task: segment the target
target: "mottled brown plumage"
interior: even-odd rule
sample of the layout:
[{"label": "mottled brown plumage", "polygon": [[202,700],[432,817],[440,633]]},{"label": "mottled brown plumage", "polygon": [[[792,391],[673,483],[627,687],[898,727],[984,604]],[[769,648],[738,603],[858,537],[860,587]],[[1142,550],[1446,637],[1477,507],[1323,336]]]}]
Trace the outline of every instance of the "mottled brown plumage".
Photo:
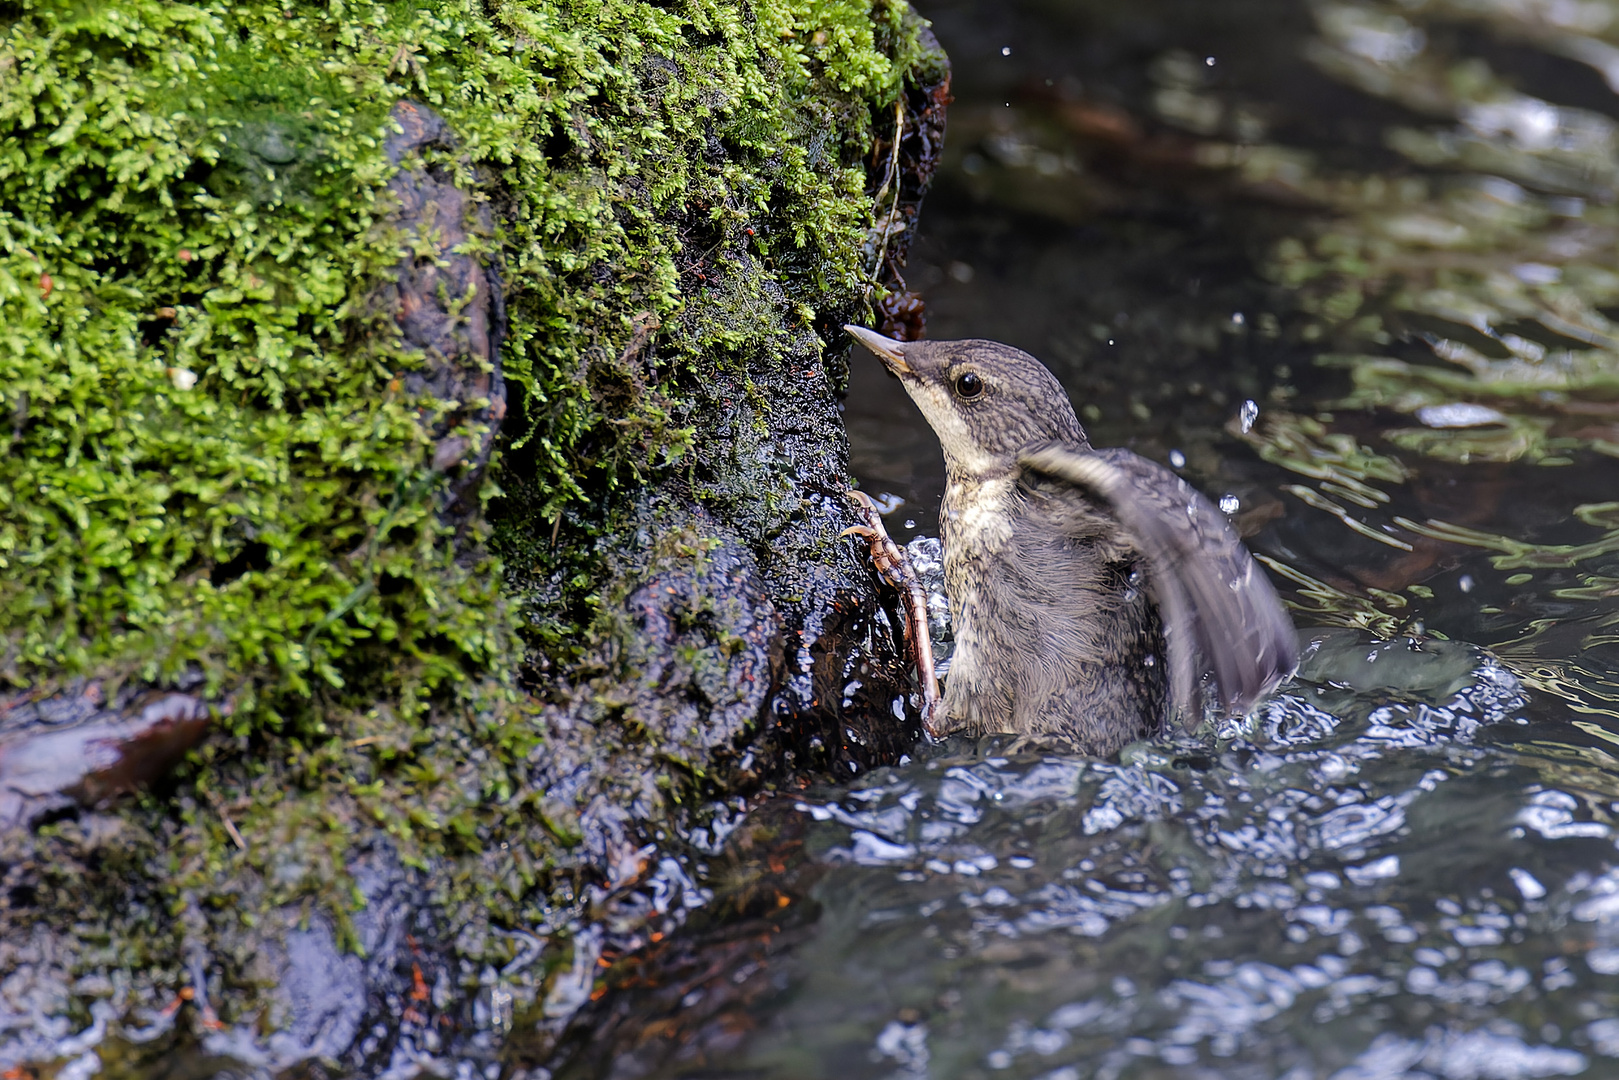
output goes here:
[{"label": "mottled brown plumage", "polygon": [[936,730],[1066,735],[1090,753],[1109,756],[1134,739],[1157,733],[1177,714],[1188,726],[1202,719],[1205,702],[1222,712],[1241,712],[1293,670],[1297,660],[1296,633],[1267,580],[1218,510],[1174,473],[1126,450],[1093,450],[1060,384],[1038,359],[990,340],[901,343],[857,327],[846,328],[899,378],[941,440],[948,475],[940,525],[956,646]]}]

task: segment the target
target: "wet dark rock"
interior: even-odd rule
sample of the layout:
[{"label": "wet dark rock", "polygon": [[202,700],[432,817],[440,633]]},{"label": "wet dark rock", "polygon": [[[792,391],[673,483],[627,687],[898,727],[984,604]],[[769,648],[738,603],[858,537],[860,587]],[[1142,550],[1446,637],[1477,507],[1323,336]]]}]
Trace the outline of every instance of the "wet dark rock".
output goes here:
[{"label": "wet dark rock", "polygon": [[[750,816],[730,845],[713,877],[727,888],[680,933],[612,963],[602,975],[608,992],[574,1016],[553,1048],[517,1039],[504,1060],[513,1077],[639,1077],[670,1068],[688,1068],[733,1049],[758,1012],[781,992],[774,965],[812,938],[821,907],[807,896],[824,869],[802,851],[808,818],[785,801],[776,801]],[[760,876],[755,868],[767,866],[773,872]]]},{"label": "wet dark rock", "polygon": [[[693,428],[687,467],[634,494],[622,527],[603,543],[612,586],[605,592],[614,627],[575,669],[549,688],[548,741],[533,754],[533,786],[541,791],[552,830],[575,841],[568,854],[595,910],[622,925],[621,941],[644,929],[628,912],[641,909],[663,807],[675,803],[680,828],[700,827],[715,798],[750,794],[809,775],[849,777],[900,759],[921,737],[912,676],[900,645],[897,600],[880,592],[863,544],[839,535],[858,521],[844,495],[850,484],[846,435],[837,396],[847,352],[837,327],[860,314],[853,308],[823,314],[816,326],[832,348],[790,319],[788,297],[766,277],[739,234],[692,262],[693,285],[724,297],[764,279],[764,299],[786,345],[779,352],[746,358],[746,367],[719,364],[689,386],[685,419]],[[895,165],[892,119],[882,118],[867,177],[874,197],[888,180],[894,227],[883,255],[884,276],[898,273],[938,158],[948,97],[949,67],[929,34],[931,73],[904,98],[904,133]],[[599,361],[593,369],[607,391],[620,383],[642,388],[651,360],[641,354],[655,326],[648,324],[617,362]],[[689,318],[731,318],[700,306]],[[559,1031],[553,1016],[536,1022],[552,1035]]]},{"label": "wet dark rock", "polygon": [[472,497],[487,465],[506,412],[506,394],[499,349],[507,327],[503,291],[494,257],[482,258],[463,249],[475,238],[493,241],[493,217],[487,204],[456,184],[450,168],[441,158],[456,153],[456,138],[444,120],[424,104],[400,100],[389,115],[397,128],[383,144],[390,163],[401,167],[387,187],[396,204],[387,221],[405,234],[405,247],[412,252],[399,264],[397,281],[380,290],[378,301],[394,312],[408,350],[420,356],[422,365],[404,374],[403,385],[413,395],[429,394],[451,406],[430,419],[435,440],[434,469],[454,475],[445,506],[452,519],[463,522],[475,508]]},{"label": "wet dark rock", "polygon": [[450,971],[428,897],[414,872],[402,866],[390,846],[380,843],[349,866],[361,904],[353,914],[352,942],[346,941],[327,916],[288,907],[260,935],[263,951],[255,960],[256,973],[269,985],[267,1011],[260,1031],[242,1024],[202,1034],[200,1050],[219,1058],[277,1072],[308,1062],[331,1062],[362,1071],[410,1067],[412,1063],[430,1061],[442,1044],[440,1033],[455,1023],[444,1011],[450,1000]]},{"label": "wet dark rock", "polygon": [[97,807],[158,780],[204,737],[218,715],[230,708],[189,693],[131,688],[118,691],[109,703],[100,682],[90,681],[42,698],[24,691],[0,699],[0,832],[27,826],[46,815],[78,807]]},{"label": "wet dark rock", "polygon": [[[420,872],[403,867],[390,844],[378,840],[345,869],[357,904],[346,927],[337,927],[329,913],[304,903],[271,911],[229,947],[238,954],[227,962],[208,951],[215,939],[193,904],[186,907],[185,992],[160,1010],[138,1007],[141,997],[109,982],[103,991],[72,976],[85,961],[74,944],[41,924],[34,937],[0,946],[0,1065],[77,1058],[97,1047],[140,1070],[160,1067],[174,1056],[277,1072],[313,1061],[366,1070],[433,1059],[455,1028],[449,944],[442,941]],[[457,250],[494,232],[489,209],[458,185],[440,159],[455,152],[456,140],[441,118],[424,106],[402,101],[391,114],[400,129],[387,138],[386,153],[401,170],[390,184],[387,227],[399,230],[411,254],[372,299],[396,314],[404,344],[420,361],[399,379],[406,392],[438,398],[442,410],[422,418],[435,444],[431,464],[444,475],[443,519],[459,528],[475,521],[478,488],[506,410],[499,351],[506,324],[499,274],[490,258]],[[165,777],[230,711],[230,697],[204,698],[196,674],[170,687],[88,680],[51,694],[27,689],[0,698],[0,863],[12,915],[33,905],[41,873],[82,873],[70,866],[42,868],[28,845],[28,830],[71,817],[74,857],[92,866],[112,856],[128,836],[120,818],[91,812]],[[218,186],[264,202],[287,192],[269,189],[248,157],[291,168],[315,152],[292,123],[270,120],[246,125],[214,177]],[[261,1015],[221,1018],[215,1007],[240,988],[221,985],[222,970],[262,987]],[[224,821],[238,847],[246,846],[224,808],[204,810]],[[264,886],[244,875],[241,891],[249,896]],[[140,906],[150,898],[131,894],[120,902]]]},{"label": "wet dark rock", "polygon": [[[780,553],[767,558],[703,509],[667,497],[645,510],[633,535],[651,543],[643,564],[629,574],[621,627],[592,659],[593,676],[563,690],[544,718],[549,738],[532,756],[531,787],[545,793],[544,810],[553,832],[572,841],[568,856],[597,914],[621,924],[621,940],[650,926],[675,926],[642,902],[658,828],[673,803],[679,820],[700,823],[709,799],[750,793],[802,773],[849,776],[898,759],[920,736],[915,710],[907,707],[911,680],[857,544],[835,540],[852,521],[842,499],[828,495],[807,502],[818,511],[774,536]],[[809,551],[818,542],[832,559],[830,568]]]},{"label": "wet dark rock", "polygon": [[[613,585],[603,600],[613,627],[576,668],[550,687],[546,743],[534,751],[532,779],[554,833],[576,838],[558,872],[574,874],[588,912],[606,930],[604,939],[574,937],[573,948],[633,952],[682,924],[682,909],[658,898],[665,878],[655,853],[669,846],[668,833],[705,830],[718,800],[752,796],[814,776],[851,777],[899,760],[921,738],[911,671],[900,647],[896,598],[881,594],[863,543],[839,535],[858,521],[845,494],[850,484],[846,436],[829,362],[846,359],[846,351],[828,352],[807,328],[791,329],[785,294],[765,289],[787,345],[769,356],[750,356],[746,370],[723,365],[688,387],[693,435],[686,468],[635,494],[623,527],[603,543]],[[538,1062],[585,998],[562,979],[546,1001],[518,1014],[512,1032]],[[762,275],[741,246],[705,265],[706,285],[719,292]],[[851,307],[832,321],[857,317]]]},{"label": "wet dark rock", "polygon": [[[163,1070],[378,1075],[483,1067],[509,1029],[541,1055],[593,989],[598,959],[631,951],[679,924],[708,894],[695,882],[693,837],[735,818],[741,798],[812,775],[852,776],[901,757],[919,735],[906,667],[862,544],[838,537],[855,520],[843,495],[850,482],[842,417],[821,341],[773,282],[755,309],[789,345],[761,361],[715,347],[675,421],[694,430],[690,455],[646,487],[617,488],[600,551],[602,623],[566,670],[545,671],[542,705],[513,718],[544,736],[527,760],[514,756],[509,814],[524,824],[459,839],[475,852],[425,868],[406,861],[352,805],[334,805],[318,820],[288,817],[297,830],[349,835],[346,858],[320,870],[331,892],[283,904],[322,848],[302,837],[242,835],[208,850],[211,905],[168,894],[149,868],[162,864],[164,831],[193,816],[212,834],[232,829],[229,804],[191,792],[139,822],[84,812],[0,850],[12,920],[50,890],[55,915],[125,906],[152,927],[141,957],[84,958],[61,927],[0,944],[0,1068],[88,1053],[140,1076]],[[478,488],[505,413],[502,299],[491,215],[474,193],[456,185],[458,141],[440,116],[423,105],[401,101],[385,151],[397,166],[384,221],[414,253],[370,301],[396,316],[403,342],[419,359],[390,389],[438,398],[440,409],[423,417],[445,485],[443,518],[477,543]],[[656,318],[637,319],[628,348],[584,356],[580,377],[595,391],[646,389],[656,371]],[[295,125],[272,118],[235,134],[221,171],[284,162],[291,174],[321,153]],[[738,232],[702,269],[702,286],[752,299],[763,273]],[[0,746],[26,746],[40,724],[95,725],[100,714],[65,698],[50,713],[0,721]],[[499,888],[522,914],[514,927],[467,900]],[[122,772],[98,773],[80,785],[96,801],[128,788]],[[448,880],[479,861],[507,876],[495,885]],[[705,309],[695,295],[686,316],[722,330],[735,311]],[[273,190],[242,179],[238,187],[259,203],[285,196],[285,179]],[[498,837],[536,841],[513,871]],[[505,939],[523,939],[515,959],[482,966],[467,958],[497,956]],[[902,212],[914,219],[917,169],[907,164]],[[432,782],[476,786],[483,773],[450,769]],[[83,966],[117,975],[106,988],[73,980]],[[821,312],[835,324],[858,315],[853,289],[842,311]],[[444,741],[483,754],[486,746],[452,731]],[[590,273],[608,281],[625,268],[600,265]],[[175,710],[184,693],[156,698]]]},{"label": "wet dark rock", "polygon": [[645,830],[672,788],[681,784],[716,790],[709,772],[727,765],[744,772],[752,767],[744,744],[780,680],[784,647],[784,620],[765,592],[754,555],[699,511],[681,524],[669,510],[648,516],[637,535],[659,538],[659,550],[629,588],[621,610],[622,626],[592,659],[596,674],[568,691],[566,700],[544,716],[549,738],[532,756],[532,786],[546,794],[545,812],[552,831],[570,842],[572,857],[602,895],[637,883],[645,869]]},{"label": "wet dark rock", "polygon": [[[198,936],[188,944],[189,985],[160,1010],[126,1009],[125,992],[108,982],[90,1009],[93,1026],[65,1039],[70,1029],[49,1011],[61,1005],[48,999],[66,973],[50,965],[67,959],[52,952],[52,937],[43,931],[32,941],[0,947],[0,960],[14,963],[14,975],[0,987],[0,1031],[20,1036],[0,1045],[0,1062],[44,1060],[99,1046],[90,1059],[118,1065],[134,1075],[164,1075],[182,1060],[209,1075],[282,1075],[295,1068],[335,1069],[365,1075],[430,1067],[459,1022],[447,1009],[456,999],[445,947],[418,872],[404,867],[389,844],[379,843],[357,856],[349,868],[359,904],[347,929],[336,926],[327,914],[295,904],[270,913],[237,947],[251,956],[241,974],[265,987],[258,1013],[245,1022],[223,1023],[214,1006],[225,988],[217,973],[220,963]],[[97,990],[81,979],[72,988],[79,996]],[[46,1007],[27,1011],[36,1000]]]},{"label": "wet dark rock", "polygon": [[622,641],[627,650],[622,662],[640,674],[623,706],[631,717],[659,717],[664,737],[699,754],[734,746],[760,714],[782,668],[782,627],[779,615],[764,590],[748,552],[731,543],[682,563],[670,560],[634,589],[625,606],[632,625]]}]

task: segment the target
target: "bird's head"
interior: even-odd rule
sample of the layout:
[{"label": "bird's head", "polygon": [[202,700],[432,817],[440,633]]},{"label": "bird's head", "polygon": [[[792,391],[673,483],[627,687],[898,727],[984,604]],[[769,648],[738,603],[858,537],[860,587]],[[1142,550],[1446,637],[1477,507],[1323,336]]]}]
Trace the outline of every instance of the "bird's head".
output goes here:
[{"label": "bird's head", "polygon": [[1038,359],[1013,347],[986,340],[900,342],[852,324],[844,329],[880,359],[890,373],[897,376],[940,440],[950,474],[963,477],[985,477],[1014,471],[1019,451],[1035,444],[1060,442],[1083,448],[1089,445],[1063,387]]}]

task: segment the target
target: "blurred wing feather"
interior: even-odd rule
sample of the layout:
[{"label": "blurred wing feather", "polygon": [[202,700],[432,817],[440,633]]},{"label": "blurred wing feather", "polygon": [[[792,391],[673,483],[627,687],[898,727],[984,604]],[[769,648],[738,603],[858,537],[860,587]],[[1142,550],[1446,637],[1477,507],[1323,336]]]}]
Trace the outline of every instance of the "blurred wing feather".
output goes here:
[{"label": "blurred wing feather", "polygon": [[1189,728],[1201,720],[1197,688],[1207,674],[1213,677],[1220,708],[1239,714],[1295,670],[1298,654],[1296,632],[1262,569],[1257,565],[1223,515],[1206,498],[1168,469],[1123,449],[1083,450],[1060,444],[1048,444],[1027,450],[1019,457],[1020,466],[1099,496],[1114,512],[1129,539],[1145,557],[1151,586],[1159,605],[1167,644],[1173,702]]}]

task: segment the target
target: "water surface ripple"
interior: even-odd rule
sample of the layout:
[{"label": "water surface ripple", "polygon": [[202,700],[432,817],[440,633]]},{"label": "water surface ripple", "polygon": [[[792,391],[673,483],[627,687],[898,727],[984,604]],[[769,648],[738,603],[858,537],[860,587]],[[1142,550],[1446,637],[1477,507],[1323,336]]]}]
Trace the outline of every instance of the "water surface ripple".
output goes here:
[{"label": "water surface ripple", "polygon": [[[733,1053],[705,1059],[704,1068],[776,1076],[1147,1077],[1164,1075],[1503,1078],[1573,1075],[1619,1054],[1619,872],[1611,871],[1619,775],[1577,774],[1514,744],[1528,726],[1517,681],[1477,649],[1376,643],[1343,631],[1318,642],[1298,685],[1214,746],[1192,741],[1138,746],[1115,764],[1005,738],[944,744],[925,759],[794,801],[793,812],[809,820],[800,858],[824,866],[805,899],[819,909],[813,936],[750,977],[775,981],[775,990],[752,1003],[753,1029]],[[1401,665],[1394,679],[1365,679],[1368,654]],[[699,1064],[675,1053],[668,1076]]]}]

